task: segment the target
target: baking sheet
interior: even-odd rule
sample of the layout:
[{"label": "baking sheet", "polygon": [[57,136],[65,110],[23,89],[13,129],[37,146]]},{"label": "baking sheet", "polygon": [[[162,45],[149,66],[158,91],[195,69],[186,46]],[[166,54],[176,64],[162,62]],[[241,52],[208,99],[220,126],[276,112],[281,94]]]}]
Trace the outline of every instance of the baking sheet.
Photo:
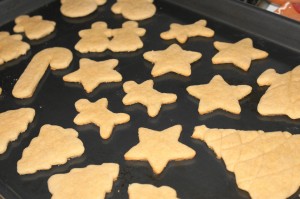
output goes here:
[{"label": "baking sheet", "polygon": [[[56,21],[57,25],[54,33],[40,41],[26,41],[31,44],[31,50],[21,58],[1,66],[0,71],[0,85],[3,89],[3,93],[0,97],[0,112],[21,107],[33,107],[36,111],[36,116],[34,121],[25,132],[16,141],[9,144],[8,149],[0,158],[0,193],[7,198],[42,199],[51,197],[47,187],[47,181],[50,176],[57,173],[66,173],[73,168],[84,167],[90,164],[100,164],[106,162],[115,162],[120,164],[120,174],[107,198],[128,198],[127,191],[129,183],[148,183],[157,186],[166,185],[176,189],[179,198],[186,199],[239,198],[244,199],[249,198],[248,193],[238,189],[235,180],[234,174],[227,171],[222,160],[218,160],[212,151],[202,142],[191,138],[192,133],[195,126],[204,124],[211,128],[234,128],[244,130],[287,131],[294,134],[299,133],[300,120],[292,120],[285,116],[271,117],[262,117],[257,113],[256,108],[260,98],[265,92],[267,87],[258,87],[256,83],[257,77],[268,68],[274,68],[280,73],[287,72],[300,63],[299,53],[269,42],[263,38],[232,27],[211,17],[170,5],[167,1],[155,1],[157,12],[153,18],[139,22],[140,27],[146,28],[146,34],[142,39],[145,47],[135,52],[129,53],[115,53],[108,51],[100,53],[81,54],[74,50],[74,45],[79,41],[78,31],[89,28],[94,21],[106,21],[109,28],[118,28],[126,20],[119,15],[115,15],[109,10],[114,1],[110,1],[88,17],[77,19],[72,19],[62,16],[59,10],[61,4],[57,1],[29,14],[31,15],[42,15],[46,19]],[[72,159],[65,165],[55,166],[50,170],[38,172],[32,175],[21,176],[16,173],[16,163],[21,157],[23,149],[27,147],[32,139],[37,136],[40,128],[44,124],[60,125],[65,128],[73,128],[79,132],[79,138],[84,142],[85,152],[82,157]],[[152,78],[151,71],[153,65],[142,58],[143,53],[152,50],[161,50],[176,42],[175,40],[165,41],[158,37],[160,33],[169,29],[169,23],[190,24],[200,19],[207,19],[209,27],[215,30],[216,34],[213,38],[190,38],[187,43],[181,45],[183,49],[201,52],[203,56],[200,60],[192,64],[192,74],[189,78],[174,74],[169,74],[156,78]],[[161,175],[154,175],[148,163],[125,161],[123,156],[130,148],[138,143],[138,127],[144,127],[159,130],[167,128],[180,123],[184,127],[179,141],[194,149],[197,153],[194,159],[186,161],[169,163]],[[185,90],[187,86],[191,85],[208,83],[215,74],[220,74],[230,84],[247,84],[253,87],[252,93],[240,102],[242,109],[241,115],[235,115],[222,111],[218,111],[202,116],[198,115],[198,101],[189,95]],[[73,51],[74,58],[69,68],[61,71],[47,71],[38,88],[33,98],[25,100],[14,99],[10,93],[15,83],[29,62],[36,53],[43,49],[60,45]],[[94,101],[104,97],[109,99],[109,109],[115,112],[124,112],[130,114],[131,118],[130,123],[115,127],[112,136],[109,140],[101,140],[97,126],[92,125],[78,126],[72,122],[77,113],[73,104],[79,99],[84,98]],[[66,83],[62,80],[62,76],[78,68],[80,58],[88,58],[99,61],[114,58],[120,60],[116,70],[122,74],[124,80],[120,83],[111,83],[99,86],[94,92],[87,94],[80,84]],[[140,83],[148,79],[154,79],[156,89],[162,92],[168,92],[177,94],[178,98],[176,103],[163,106],[158,116],[154,118],[148,116],[146,110],[142,105],[124,106],[121,101],[125,94],[122,88],[123,82],[133,80]],[[254,46],[269,52],[270,56],[266,59],[254,61],[248,72],[244,72],[231,64],[211,65],[211,57],[217,53],[213,46],[215,40],[231,42],[235,42],[246,37],[251,37],[254,41]],[[12,32],[14,22],[1,26],[0,30]],[[297,198],[297,192],[290,198]]]}]

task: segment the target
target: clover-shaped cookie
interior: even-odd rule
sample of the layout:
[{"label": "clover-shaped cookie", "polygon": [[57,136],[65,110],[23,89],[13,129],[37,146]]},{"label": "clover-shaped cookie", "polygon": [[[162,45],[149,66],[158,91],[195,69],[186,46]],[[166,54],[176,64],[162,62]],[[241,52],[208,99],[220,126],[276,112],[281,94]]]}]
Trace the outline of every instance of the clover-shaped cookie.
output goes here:
[{"label": "clover-shaped cookie", "polygon": [[122,14],[124,18],[131,20],[143,20],[151,17],[155,14],[156,10],[156,8],[153,3],[153,0],[117,0],[117,2],[112,6],[111,10],[116,14]]},{"label": "clover-shaped cookie", "polygon": [[62,14],[65,16],[73,18],[82,17],[86,16],[94,12],[97,8],[97,7],[106,3],[106,0],[61,0],[61,4],[62,4],[60,9]]},{"label": "clover-shaped cookie", "polygon": [[30,49],[30,45],[25,42],[22,41],[22,36],[18,34],[11,35],[7,32],[0,32],[0,65],[6,62],[10,61],[19,57],[22,55],[26,54],[26,52]]},{"label": "clover-shaped cookie", "polygon": [[14,32],[18,33],[23,32],[25,32],[26,38],[27,36],[30,40],[39,39],[40,39],[48,35],[54,31],[56,23],[52,21],[45,20],[44,21],[42,16],[35,16],[31,17],[27,15],[24,15],[17,17],[15,20],[16,25],[14,27]]}]

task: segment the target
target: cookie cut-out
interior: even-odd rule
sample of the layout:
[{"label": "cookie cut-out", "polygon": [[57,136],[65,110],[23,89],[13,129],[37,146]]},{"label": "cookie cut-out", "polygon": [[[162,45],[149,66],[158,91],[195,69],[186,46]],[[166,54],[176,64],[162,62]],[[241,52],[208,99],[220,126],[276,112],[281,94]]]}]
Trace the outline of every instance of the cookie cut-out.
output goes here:
[{"label": "cookie cut-out", "polygon": [[217,157],[223,159],[227,169],[235,174],[236,181],[239,188],[249,192],[251,198],[258,199],[272,198],[273,199],[283,199],[287,198],[293,194],[299,189],[300,183],[300,154],[298,151],[300,144],[300,135],[293,135],[287,132],[270,132],[266,133],[262,131],[246,131],[231,129],[210,129],[203,125],[195,128],[192,138],[203,140],[216,153]]},{"label": "cookie cut-out", "polygon": [[123,86],[124,91],[127,93],[123,99],[124,100],[122,100],[125,105],[130,105],[134,104],[139,103],[147,107],[147,111],[149,116],[154,117],[158,114],[163,104],[167,104],[174,103],[177,99],[177,98],[176,94],[168,93],[162,93],[158,91],[153,88],[154,83],[153,80],[148,80],[140,84],[138,84],[133,81],[129,81],[124,83]]},{"label": "cookie cut-out", "polygon": [[230,85],[226,82],[224,80],[220,75],[215,75],[212,79],[208,84],[199,85],[195,85],[187,87],[187,90],[189,94],[200,100],[199,104],[198,113],[203,114],[209,113],[215,110],[220,109],[227,111],[231,113],[238,114],[241,112],[241,108],[239,104],[239,100],[240,100],[246,96],[252,91],[252,87],[247,85]]},{"label": "cookie cut-out", "polygon": [[190,76],[191,74],[191,63],[195,62],[201,58],[202,54],[198,52],[190,51],[183,50],[179,45],[175,44],[173,44],[166,49],[164,50],[154,51],[150,51],[143,54],[144,59],[145,59],[155,64],[151,72],[152,76],[155,77],[163,75],[167,73],[172,72],[185,76]]},{"label": "cookie cut-out", "polygon": [[161,33],[160,36],[162,39],[167,40],[175,39],[179,42],[181,43],[185,43],[189,37],[194,37],[198,36],[207,37],[213,37],[214,35],[214,31],[206,26],[207,25],[207,21],[205,20],[200,20],[192,24],[184,25],[173,23],[170,26],[170,30]]},{"label": "cookie cut-out", "polygon": [[117,2],[113,5],[111,9],[113,13],[118,14],[122,14],[123,17],[130,20],[143,20],[149,18],[150,18],[155,14],[156,10],[156,8],[154,4],[153,5],[153,0],[117,0]]},{"label": "cookie cut-out", "polygon": [[130,120],[130,116],[128,114],[122,113],[114,113],[109,110],[108,109],[108,101],[106,98],[102,98],[95,102],[91,102],[86,99],[82,99],[78,100],[75,104],[76,109],[79,113],[74,119],[74,123],[78,125],[83,125],[92,123],[100,127],[100,134],[103,139],[107,139],[111,136],[114,126],[117,125],[126,123]]},{"label": "cookie cut-out", "polygon": [[50,177],[48,181],[48,187],[53,199],[85,199],[104,199],[106,194],[112,192],[113,182],[117,179],[119,172],[119,165],[115,163],[104,163],[100,165],[90,165],[84,168],[78,168],[72,169],[69,173],[61,174],[56,174]]},{"label": "cookie cut-out", "polygon": [[9,142],[14,141],[17,139],[20,134],[24,132],[28,128],[28,124],[32,122],[34,118],[35,114],[35,110],[31,108],[19,108],[21,109],[11,110],[0,113],[0,155],[4,153],[6,150]]},{"label": "cookie cut-out", "polygon": [[82,30],[78,33],[81,38],[77,44],[75,45],[75,49],[80,52],[82,53],[95,52],[101,52],[105,51],[108,47],[109,43],[110,42],[108,38],[111,37],[111,29],[107,29],[107,24],[104,22],[100,21],[92,24],[91,29]]},{"label": "cookie cut-out", "polygon": [[24,98],[31,98],[34,93],[38,84],[48,68],[49,64],[52,70],[63,69],[67,68],[72,60],[73,56],[71,51],[65,48],[57,47],[48,48],[41,51],[34,56],[27,67],[14,86],[12,93],[14,97],[23,99]]},{"label": "cookie cut-out", "polygon": [[96,11],[97,7],[106,3],[106,0],[61,0],[61,4],[62,4],[60,9],[62,14],[65,16],[73,18],[82,17],[86,16]]},{"label": "cookie cut-out", "polygon": [[178,199],[176,191],[170,187],[166,186],[157,187],[150,184],[146,184],[132,183],[134,184],[130,184],[128,188],[129,199],[142,199],[140,198],[147,199],[155,199],[153,198],[162,199]]},{"label": "cookie cut-out", "polygon": [[148,161],[152,168],[155,174],[160,174],[171,160],[178,161],[186,160],[194,158],[195,154],[196,154],[194,150],[183,144],[178,141],[182,128],[180,125],[176,125],[161,131],[157,131],[145,128],[139,128],[139,143],[135,146],[130,149],[124,156],[126,160],[133,160]]},{"label": "cookie cut-out", "polygon": [[300,119],[300,65],[295,67],[292,71],[287,72],[283,74],[279,74],[273,69],[269,69],[262,73],[257,80],[258,86],[270,86],[266,92],[261,98],[259,103],[257,107],[258,112],[262,115],[267,116],[282,115],[286,115],[292,119]]},{"label": "cookie cut-out", "polygon": [[84,152],[84,147],[82,142],[78,137],[78,132],[71,128],[65,129],[59,126],[52,125],[46,124],[41,128],[38,136],[32,140],[28,147],[24,149],[21,159],[17,163],[17,172],[21,175],[28,174],[32,174],[40,170],[46,170],[50,169],[54,165],[61,165],[66,163],[69,159],[81,156]]},{"label": "cookie cut-out", "polygon": [[234,43],[229,43],[216,41],[214,44],[215,48],[220,51],[212,58],[212,63],[215,64],[233,63],[236,66],[240,68],[245,71],[247,71],[250,67],[252,59],[253,60],[262,59],[267,57],[268,53],[262,50],[257,49],[253,47],[253,43],[251,39],[250,38],[246,38]]},{"label": "cookie cut-out", "polygon": [[103,61],[96,61],[85,58],[82,59],[81,58],[79,64],[79,68],[78,70],[64,76],[63,80],[67,82],[78,82],[82,84],[86,92],[89,93],[93,91],[98,86],[103,83],[118,82],[122,81],[122,77],[120,73],[113,69],[118,65],[118,60],[116,59],[111,59]]},{"label": "cookie cut-out", "polygon": [[17,58],[21,56],[21,55],[25,55],[28,50],[30,49],[30,45],[25,42],[22,41],[22,36],[18,34],[11,35],[7,32],[0,31],[0,65]]},{"label": "cookie cut-out", "polygon": [[43,20],[43,17],[41,16],[35,16],[31,17],[27,15],[21,15],[15,19],[15,22],[16,24],[13,29],[15,33],[25,32],[26,37],[27,37],[31,40],[40,39],[48,35],[54,31],[56,23],[52,21],[47,20]]},{"label": "cookie cut-out", "polygon": [[130,52],[135,51],[143,47],[143,43],[140,37],[145,35],[146,31],[144,28],[140,28],[138,27],[138,23],[134,21],[127,21],[122,24],[122,28],[113,29],[111,33],[112,33],[113,38],[111,40],[109,44],[109,49],[114,52]]}]

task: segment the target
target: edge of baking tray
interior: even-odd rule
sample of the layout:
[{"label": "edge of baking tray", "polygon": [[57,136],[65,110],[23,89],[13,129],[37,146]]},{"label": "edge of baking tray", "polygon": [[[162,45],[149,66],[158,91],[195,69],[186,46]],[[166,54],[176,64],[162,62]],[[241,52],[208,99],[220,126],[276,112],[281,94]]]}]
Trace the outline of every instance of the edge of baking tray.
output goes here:
[{"label": "edge of baking tray", "polygon": [[4,0],[0,1],[0,11],[1,15],[0,20],[0,26],[1,26],[13,20],[18,16],[22,14],[25,14],[35,10],[51,2],[56,1],[54,0],[8,0]]},{"label": "edge of baking tray", "polygon": [[256,7],[246,3],[235,0],[188,0],[184,1],[180,0],[159,0],[163,2],[186,9],[192,12],[203,15],[220,22],[233,27],[249,33],[254,34],[266,40],[277,44],[283,47],[300,53],[300,23],[298,22],[276,14]]}]

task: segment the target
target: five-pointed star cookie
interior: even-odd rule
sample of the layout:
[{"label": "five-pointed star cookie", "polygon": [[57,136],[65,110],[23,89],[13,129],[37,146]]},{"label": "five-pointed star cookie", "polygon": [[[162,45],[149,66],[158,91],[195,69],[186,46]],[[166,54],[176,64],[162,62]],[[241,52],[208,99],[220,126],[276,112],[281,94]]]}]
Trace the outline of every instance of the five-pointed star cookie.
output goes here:
[{"label": "five-pointed star cookie", "polygon": [[194,37],[198,36],[211,37],[214,35],[214,31],[211,29],[206,27],[207,21],[205,20],[200,20],[192,24],[184,25],[173,23],[170,26],[170,30],[161,33],[160,36],[162,39],[167,40],[174,39],[175,37],[177,41],[181,43],[185,43],[189,37]]},{"label": "five-pointed star cookie", "polygon": [[191,63],[195,62],[201,58],[202,54],[197,52],[183,50],[179,45],[175,44],[171,45],[167,49],[158,51],[150,51],[143,54],[144,59],[145,59],[155,64],[153,68],[151,73],[154,77],[162,75],[170,72],[174,72],[184,76],[190,76],[191,74]]},{"label": "five-pointed star cookie", "polygon": [[215,48],[220,51],[212,58],[213,65],[214,64],[232,63],[235,65],[245,71],[247,71],[249,68],[252,60],[261,59],[268,57],[268,53],[264,51],[255,48],[254,49],[252,40],[250,38],[246,38],[234,43],[229,43],[216,41],[214,44]]},{"label": "five-pointed star cookie", "polygon": [[194,150],[183,144],[178,141],[182,129],[181,125],[176,125],[161,131],[157,131],[145,128],[139,128],[139,143],[135,146],[130,149],[124,156],[126,160],[133,160],[148,161],[152,168],[155,174],[160,174],[171,160],[179,161],[183,160],[192,159],[196,154]]},{"label": "five-pointed star cookie", "polygon": [[168,104],[172,103],[176,101],[177,97],[175,94],[167,93],[162,93],[158,91],[153,88],[154,83],[153,80],[148,80],[140,84],[135,83],[137,82],[131,81],[125,82],[123,86],[124,91],[127,93],[123,99],[124,100],[122,100],[125,105],[131,105],[136,103],[140,103],[147,107],[148,115],[152,117],[155,117],[159,112],[163,104]]},{"label": "five-pointed star cookie", "polygon": [[200,114],[204,114],[209,113],[217,109],[222,109],[231,113],[238,114],[241,112],[241,108],[239,104],[239,100],[243,98],[249,94],[252,90],[251,86],[245,85],[241,85],[233,86],[235,85],[230,85],[224,81],[224,80],[220,75],[216,75],[208,84],[201,85],[197,85],[186,87],[189,94],[201,100],[200,101],[198,110]]},{"label": "five-pointed star cookie", "polygon": [[128,114],[122,113],[114,113],[109,110],[108,109],[108,101],[106,98],[102,98],[95,102],[91,102],[86,99],[82,99],[78,100],[75,104],[75,106],[76,110],[80,113],[74,118],[74,123],[78,125],[83,125],[93,123],[99,127],[100,127],[100,134],[103,139],[107,139],[111,136],[113,129],[115,125],[122,124],[127,122],[130,120],[130,116]]},{"label": "five-pointed star cookie", "polygon": [[102,83],[114,82],[118,82],[122,81],[122,77],[120,73],[113,69],[118,65],[118,60],[114,59],[111,59],[103,61],[94,61],[89,59],[83,58],[84,59],[80,59],[80,65],[78,70],[72,73],[68,74],[63,77],[63,80],[67,82],[80,82],[88,93],[92,92],[94,89]]}]

